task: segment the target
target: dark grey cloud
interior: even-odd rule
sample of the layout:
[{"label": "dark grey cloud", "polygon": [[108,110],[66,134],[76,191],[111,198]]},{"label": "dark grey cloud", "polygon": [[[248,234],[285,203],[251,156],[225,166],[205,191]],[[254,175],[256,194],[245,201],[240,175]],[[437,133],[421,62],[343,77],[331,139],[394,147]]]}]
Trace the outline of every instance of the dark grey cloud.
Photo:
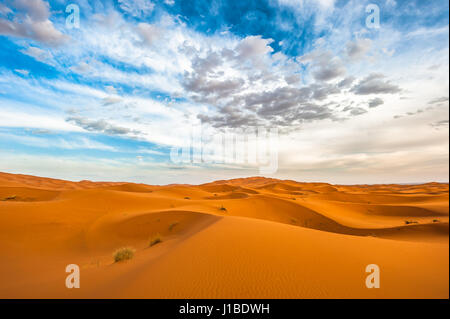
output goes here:
[{"label": "dark grey cloud", "polygon": [[[258,125],[275,125],[282,129],[308,122],[324,120],[342,120],[350,116],[357,116],[368,112],[368,109],[352,105],[344,111],[329,103],[322,103],[342,90],[350,88],[355,94],[391,93],[399,91],[398,87],[385,80],[382,74],[372,74],[354,84],[357,79],[353,76],[348,76],[338,81],[331,81],[345,76],[346,70],[341,60],[330,52],[314,52],[298,58],[296,61],[307,65],[316,82],[301,87],[300,77],[294,68],[276,69],[269,68],[266,59],[263,64],[253,63],[260,58],[268,57],[272,50],[269,45],[271,41],[256,37],[246,38],[233,49],[223,49],[218,51],[200,52],[186,44],[182,47],[190,54],[192,71],[185,73],[181,83],[193,101],[206,104],[211,107],[209,113],[197,115],[199,120],[217,128],[230,127],[242,127]],[[361,51],[366,51],[363,46],[369,47],[369,41],[357,42],[357,47],[349,49],[349,54],[355,56]],[[377,97],[369,101],[369,107],[372,108],[385,103],[381,98]],[[223,72],[231,67],[240,74],[233,78]],[[250,88],[262,88],[261,84],[272,89],[259,89],[248,94]],[[338,113],[343,112],[343,117]]]},{"label": "dark grey cloud", "polygon": [[309,88],[312,92],[312,98],[316,100],[322,100],[326,99],[329,95],[337,94],[340,93],[340,89],[337,86],[329,84],[319,84],[315,83],[311,85],[310,84]]},{"label": "dark grey cloud", "polygon": [[389,81],[385,80],[385,75],[378,73],[373,73],[364,78],[359,83],[352,87],[351,92],[359,95],[380,94],[392,94],[401,92],[401,89],[397,85],[393,84]]},{"label": "dark grey cloud", "polygon": [[349,88],[353,83],[356,79],[354,76],[349,76],[345,78],[337,84],[337,87],[342,89]]},{"label": "dark grey cloud", "polygon": [[249,113],[230,106],[226,106],[219,109],[219,111],[214,115],[199,114],[198,117],[203,123],[207,123],[214,127],[219,128],[229,127],[233,128],[242,127],[248,127],[262,125],[263,121],[261,119],[257,118],[255,114]]},{"label": "dark grey cloud", "polygon": [[334,111],[327,105],[322,105],[312,102],[315,100],[319,101],[329,94],[340,92],[334,86],[326,84],[321,85],[315,84],[308,87],[299,88],[291,87],[283,87],[277,88],[271,91],[259,92],[248,94],[234,98],[227,106],[219,108],[217,114],[213,115],[199,115],[198,117],[202,122],[210,124],[215,127],[241,127],[267,124],[279,126],[290,126],[312,121],[330,119],[335,119]]},{"label": "dark grey cloud", "polygon": [[[245,80],[241,78],[223,78],[223,72],[220,68],[227,58],[223,58],[222,52],[210,52],[204,57],[195,56],[192,61],[192,72],[186,72],[181,84],[186,90],[192,94],[192,98],[197,102],[210,103],[217,103],[218,100],[231,96],[235,93],[243,89],[245,84]],[[233,58],[236,56],[232,55],[228,58]]]},{"label": "dark grey cloud", "polygon": [[68,38],[54,27],[53,23],[49,19],[50,16],[49,3],[42,0],[15,0],[9,2],[10,7],[15,9],[12,10],[4,5],[2,11],[14,13],[11,19],[0,18],[0,35],[13,36],[17,37],[28,38],[48,45],[55,46],[64,42]]},{"label": "dark grey cloud", "polygon": [[198,102],[213,103],[220,99],[224,98],[231,95],[238,90],[243,88],[245,81],[242,79],[238,78],[222,80],[218,79],[214,79],[210,80],[204,77],[193,75],[186,77],[183,83],[184,88],[192,93],[196,93],[191,97]]},{"label": "dark grey cloud", "polygon": [[374,98],[370,100],[369,100],[368,104],[370,108],[374,108],[380,105],[384,104],[384,102],[381,98],[377,97],[375,98]]},{"label": "dark grey cloud", "polygon": [[123,135],[131,133],[136,134],[140,133],[138,131],[129,129],[111,124],[104,120],[92,120],[84,117],[78,116],[73,116],[66,118],[66,121],[74,124],[88,131],[97,132],[113,135]]},{"label": "dark grey cloud", "polygon": [[336,59],[331,59],[333,60],[328,61],[328,63],[318,63],[314,69],[313,71],[313,75],[316,80],[323,81],[329,81],[342,76],[346,74],[346,70],[344,66],[340,60]]},{"label": "dark grey cloud", "polygon": [[[182,83],[185,90],[189,92],[193,101],[210,104],[216,108],[211,114],[197,116],[203,123],[207,123],[215,127],[231,127],[259,125],[263,124],[276,125],[292,125],[309,121],[333,118],[333,111],[327,106],[322,106],[316,102],[324,101],[328,96],[339,93],[340,89],[336,85],[325,82],[314,83],[308,86],[298,87],[300,81],[299,75],[289,72],[272,72],[259,65],[245,69],[248,65],[247,57],[252,56],[263,56],[272,50],[267,49],[268,42],[264,42],[264,39],[254,38],[243,47],[239,45],[234,51],[227,49],[217,52],[209,52],[201,57],[193,50],[192,71],[185,73]],[[242,77],[234,78],[224,78],[223,69],[224,62],[242,72]],[[274,89],[242,94],[242,92],[256,85],[274,83],[278,86]],[[329,74],[321,77],[329,79]],[[283,86],[279,86],[279,83],[287,83]]]}]

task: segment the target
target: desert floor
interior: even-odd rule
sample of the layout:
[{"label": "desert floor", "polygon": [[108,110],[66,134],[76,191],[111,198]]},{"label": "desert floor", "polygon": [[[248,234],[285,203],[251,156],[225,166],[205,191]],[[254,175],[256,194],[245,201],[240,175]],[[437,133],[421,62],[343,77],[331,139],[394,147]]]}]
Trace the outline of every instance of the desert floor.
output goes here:
[{"label": "desert floor", "polygon": [[[449,184],[340,186],[321,183],[303,183],[262,178],[252,178],[221,181],[197,186],[187,185],[151,186],[141,184],[115,183],[72,182],[29,176],[0,173],[0,298],[449,298]],[[380,269],[380,288],[368,289],[364,283],[368,274],[364,271],[368,264],[377,264]],[[67,264],[78,264],[81,272],[79,289],[66,289]],[[115,250],[126,246],[135,248],[134,259],[115,263],[112,256]],[[159,233],[163,241],[149,248],[149,238]]]}]

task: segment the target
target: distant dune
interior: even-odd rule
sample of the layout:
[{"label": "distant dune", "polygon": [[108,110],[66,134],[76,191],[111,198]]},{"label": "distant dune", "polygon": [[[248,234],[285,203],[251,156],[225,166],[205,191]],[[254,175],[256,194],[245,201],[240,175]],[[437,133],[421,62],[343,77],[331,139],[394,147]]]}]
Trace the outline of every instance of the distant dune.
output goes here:
[{"label": "distant dune", "polygon": [[[141,184],[121,183],[74,182],[23,175],[0,173],[0,298],[449,298],[449,185],[438,183],[415,185],[364,185],[346,186],[321,183],[306,183],[257,177],[220,181],[196,186],[186,185],[153,186]],[[81,289],[65,288],[66,264],[78,264],[81,269]],[[376,263],[380,268],[380,289],[368,289],[365,285],[365,266]],[[115,263],[112,256],[114,250],[126,246],[135,248],[135,255],[131,260]],[[149,247],[149,237],[160,235],[161,242]]]}]

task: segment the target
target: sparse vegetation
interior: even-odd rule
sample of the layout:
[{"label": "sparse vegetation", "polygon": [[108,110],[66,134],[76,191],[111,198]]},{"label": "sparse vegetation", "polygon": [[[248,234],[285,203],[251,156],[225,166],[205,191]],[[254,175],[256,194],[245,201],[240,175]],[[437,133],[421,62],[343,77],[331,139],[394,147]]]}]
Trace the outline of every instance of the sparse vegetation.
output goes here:
[{"label": "sparse vegetation", "polygon": [[297,224],[297,220],[293,218],[291,219],[291,223],[296,224]]},{"label": "sparse vegetation", "polygon": [[222,211],[227,211],[227,210],[222,204],[221,207],[219,209]]},{"label": "sparse vegetation", "polygon": [[405,224],[409,225],[407,224],[419,223],[416,221],[407,221],[409,220],[405,221]]},{"label": "sparse vegetation", "polygon": [[151,235],[149,242],[149,247],[151,247],[157,244],[162,242],[162,238],[161,238],[160,234],[156,234],[152,236]]},{"label": "sparse vegetation", "polygon": [[439,220],[435,219],[433,219],[433,223],[439,222]]},{"label": "sparse vegetation", "polygon": [[191,198],[189,197],[184,197],[184,199],[189,200]]},{"label": "sparse vegetation", "polygon": [[135,250],[133,248],[129,247],[124,247],[115,251],[113,255],[114,261],[117,262],[128,260],[133,258]]},{"label": "sparse vegetation", "polygon": [[14,200],[18,197],[15,195],[11,195],[13,196],[9,196],[3,199],[4,201],[13,200]]},{"label": "sparse vegetation", "polygon": [[174,222],[170,224],[168,229],[170,230],[168,231],[172,231],[172,230],[178,223],[179,222]]}]

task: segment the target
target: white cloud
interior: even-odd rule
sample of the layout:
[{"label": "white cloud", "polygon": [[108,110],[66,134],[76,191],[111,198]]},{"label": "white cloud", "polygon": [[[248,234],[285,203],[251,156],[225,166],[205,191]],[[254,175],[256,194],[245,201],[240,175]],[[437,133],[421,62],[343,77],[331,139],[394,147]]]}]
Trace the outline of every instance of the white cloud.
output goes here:
[{"label": "white cloud", "polygon": [[23,75],[24,76],[28,76],[30,72],[28,70],[20,69],[15,69],[14,71],[18,73]]},{"label": "white cloud", "polygon": [[120,8],[127,13],[133,16],[138,17],[142,17],[147,15],[151,13],[156,5],[151,1],[149,0],[118,0]]},{"label": "white cloud", "polygon": [[53,64],[53,56],[49,51],[41,49],[37,47],[31,46],[29,46],[29,47],[20,51],[21,52],[32,57],[38,61],[41,62],[48,64]]}]

